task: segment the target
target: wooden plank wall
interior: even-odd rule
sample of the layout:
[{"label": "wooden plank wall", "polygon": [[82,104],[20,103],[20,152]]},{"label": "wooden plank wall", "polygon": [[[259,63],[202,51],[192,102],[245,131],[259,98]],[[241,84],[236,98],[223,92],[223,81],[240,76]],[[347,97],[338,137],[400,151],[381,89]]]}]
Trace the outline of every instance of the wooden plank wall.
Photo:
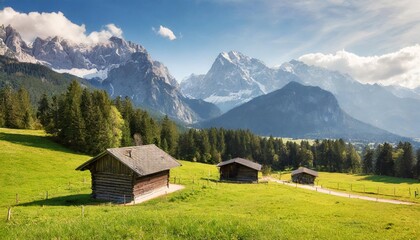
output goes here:
[{"label": "wooden plank wall", "polygon": [[124,195],[126,202],[131,202],[133,199],[133,178],[134,172],[129,168],[116,159],[109,155],[105,155],[100,159],[97,160],[90,169],[92,174],[92,194],[93,198],[112,201],[119,202],[124,202]]},{"label": "wooden plank wall", "polygon": [[164,171],[160,172],[154,174],[142,177],[136,177],[133,189],[134,196],[138,196],[144,194],[145,194],[159,188],[166,186],[168,186],[169,180],[169,170]]},{"label": "wooden plank wall", "polygon": [[301,173],[297,174],[296,173],[293,177],[292,175],[292,181],[297,183],[308,184],[313,184],[316,177],[313,176],[309,174],[305,173]]},{"label": "wooden plank wall", "polygon": [[241,165],[238,166],[238,171],[237,180],[242,181],[240,180],[247,181],[257,181],[258,179],[258,171]]},{"label": "wooden plank wall", "polygon": [[96,174],[92,174],[92,194],[94,198],[98,199],[114,201],[119,202],[123,202],[125,197],[125,202],[131,202],[133,198],[132,185],[132,176],[111,173],[99,172],[94,173]]},{"label": "wooden plank wall", "polygon": [[221,167],[220,170],[221,176],[221,180],[241,181],[245,181],[250,182],[258,181],[258,171],[236,163],[231,163],[233,164],[226,165]]}]

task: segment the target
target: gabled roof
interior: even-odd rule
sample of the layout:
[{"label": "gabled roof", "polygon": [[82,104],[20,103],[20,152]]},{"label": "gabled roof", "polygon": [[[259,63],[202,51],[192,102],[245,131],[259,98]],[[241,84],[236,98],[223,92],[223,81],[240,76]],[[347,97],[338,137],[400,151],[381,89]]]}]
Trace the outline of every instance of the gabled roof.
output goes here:
[{"label": "gabled roof", "polygon": [[178,162],[171,156],[153,144],[149,145],[137,146],[117,148],[110,148],[98,155],[89,160],[77,168],[76,170],[81,170],[81,171],[89,169],[89,166],[99,159],[107,154],[112,156],[121,162],[132,170],[139,175],[143,176],[177,167],[182,165]]},{"label": "gabled roof", "polygon": [[304,167],[299,167],[298,169],[291,172],[291,176],[301,173],[306,173],[313,176],[318,177],[318,172]]},{"label": "gabled roof", "polygon": [[237,163],[242,165],[256,170],[259,171],[261,170],[261,165],[259,164],[246,159],[240,158],[236,158],[229,160],[221,162],[222,163],[217,164],[217,167],[219,167],[227,165],[233,163]]}]

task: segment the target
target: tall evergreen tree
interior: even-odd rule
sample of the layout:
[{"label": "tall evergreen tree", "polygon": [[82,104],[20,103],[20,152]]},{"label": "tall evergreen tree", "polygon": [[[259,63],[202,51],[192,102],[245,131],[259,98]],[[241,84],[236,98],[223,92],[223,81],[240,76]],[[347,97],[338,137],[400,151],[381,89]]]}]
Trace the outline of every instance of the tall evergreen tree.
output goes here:
[{"label": "tall evergreen tree", "polygon": [[79,147],[83,146],[85,142],[85,137],[84,130],[85,126],[80,107],[81,101],[82,89],[77,81],[72,81],[68,88],[65,97],[65,99],[62,120],[63,124],[61,133],[61,139],[65,141],[65,143],[70,145],[79,150],[81,150]]},{"label": "tall evergreen tree", "polygon": [[388,143],[385,142],[382,146],[380,144],[377,149],[378,153],[378,154],[375,165],[375,173],[379,175],[395,176],[394,175],[394,161],[392,156],[393,150],[392,146]]},{"label": "tall evergreen tree", "polygon": [[367,174],[371,174],[373,173],[373,169],[374,151],[368,146],[366,146],[363,153],[362,170],[363,173]]},{"label": "tall evergreen tree", "polygon": [[162,122],[161,127],[161,136],[160,136],[162,145],[161,143],[162,148],[168,152],[173,155],[176,155],[178,138],[179,136],[177,128],[174,122],[171,121],[168,117],[169,116],[165,116]]},{"label": "tall evergreen tree", "polygon": [[407,142],[405,142],[402,147],[403,153],[400,164],[399,168],[400,170],[401,177],[408,178],[414,177],[413,176],[413,168],[415,161],[415,159],[412,146],[411,143]]},{"label": "tall evergreen tree", "polygon": [[418,150],[417,148],[416,156],[417,162],[416,167],[414,172],[416,173],[417,180],[418,178],[420,181],[420,147]]},{"label": "tall evergreen tree", "polygon": [[51,124],[50,123],[52,118],[51,113],[51,107],[49,101],[49,100],[46,94],[43,94],[41,97],[40,101],[38,103],[37,117],[44,128]]},{"label": "tall evergreen tree", "polygon": [[19,104],[19,110],[21,118],[22,126],[19,127],[23,128],[28,129],[32,128],[33,122],[33,116],[32,107],[30,101],[30,97],[28,92],[25,88],[21,87],[18,91],[17,95],[17,99]]}]

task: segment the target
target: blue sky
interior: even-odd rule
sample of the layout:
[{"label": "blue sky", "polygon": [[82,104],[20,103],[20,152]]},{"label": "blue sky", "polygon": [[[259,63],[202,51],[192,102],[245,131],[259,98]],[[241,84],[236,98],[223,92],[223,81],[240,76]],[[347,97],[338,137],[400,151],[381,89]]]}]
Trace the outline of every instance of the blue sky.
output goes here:
[{"label": "blue sky", "polygon": [[[192,73],[206,73],[217,55],[222,51],[237,50],[249,56],[260,59],[270,66],[278,65],[292,59],[299,59],[303,54],[322,53],[322,62],[318,59],[309,59],[314,64],[325,63],[325,56],[342,50],[360,57],[380,56],[397,52],[401,49],[417,44],[420,38],[420,2],[413,0],[392,1],[388,0],[366,1],[327,0],[321,1],[293,0],[289,1],[273,0],[200,0],[134,1],[64,0],[14,1],[2,0],[0,8],[11,7],[18,13],[41,12],[62,12],[65,18],[78,25],[85,24],[87,34],[104,29],[107,24],[113,24],[122,30],[124,38],[143,45],[155,59],[164,63],[178,80]],[[171,30],[177,39],[171,41],[155,33],[161,25]]]}]

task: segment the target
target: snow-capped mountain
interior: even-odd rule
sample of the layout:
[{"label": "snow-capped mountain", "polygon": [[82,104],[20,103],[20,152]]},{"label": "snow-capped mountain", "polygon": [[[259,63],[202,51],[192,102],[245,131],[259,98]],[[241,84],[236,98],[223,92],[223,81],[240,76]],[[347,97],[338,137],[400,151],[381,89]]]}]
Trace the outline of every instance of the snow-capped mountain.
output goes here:
[{"label": "snow-capped mountain", "polygon": [[[129,96],[133,101],[137,105],[156,111],[187,123],[193,123],[205,119],[221,115],[217,107],[209,103],[198,104],[199,100],[191,100],[187,98],[179,91],[178,84],[174,78],[170,75],[168,70],[162,63],[152,60],[149,54],[146,51],[133,53],[130,60],[118,67],[111,70],[107,78],[102,82],[102,86],[106,87],[112,96]],[[205,108],[204,112],[199,111],[203,108]]]},{"label": "snow-capped mountain", "polygon": [[[228,53],[223,52],[218,55],[211,68],[205,76],[201,76],[193,75],[181,83],[181,88],[184,94],[216,104],[222,111],[226,111],[242,103],[250,100],[255,97],[266,93],[267,91],[263,82],[272,78],[272,71],[260,61],[256,59],[250,58],[238,52],[232,51]],[[255,80],[260,79],[260,81]]]},{"label": "snow-capped mountain", "polygon": [[80,44],[75,44],[65,39],[58,37],[51,37],[44,39],[36,38],[33,43],[28,44],[23,41],[19,33],[9,25],[8,27],[0,26],[0,53],[5,56],[14,58],[22,62],[40,63],[62,73],[64,72],[88,79],[97,77],[102,79],[105,79],[109,70],[116,67],[130,59],[132,54],[136,52],[144,52],[146,51],[142,46],[117,37],[111,37],[108,42],[98,44],[93,46]]},{"label": "snow-capped mountain", "polygon": [[16,59],[22,62],[27,62],[36,63],[37,61],[31,54],[31,49],[22,39],[19,33],[14,29],[10,26],[4,27],[2,24],[0,27],[0,55]]},{"label": "snow-capped mountain", "polygon": [[[270,68],[264,65],[261,61],[247,57],[237,52],[220,53],[208,73],[198,82],[191,78],[184,80],[181,84],[181,88],[186,95],[197,98],[201,98],[216,104],[224,111],[231,109],[265,93],[279,89],[291,81],[295,81],[306,85],[317,86],[334,94],[343,110],[357,119],[399,135],[414,137],[420,136],[420,113],[419,109],[420,103],[419,99],[400,97],[395,95],[390,91],[379,85],[362,84],[348,75],[318,67],[308,65],[294,60],[287,62],[276,68]],[[234,94],[244,92],[248,94]]]},{"label": "snow-capped mountain", "polygon": [[18,33],[10,26],[0,26],[0,54],[25,62],[39,63],[49,67],[57,72],[68,73],[91,80],[94,86],[108,90],[111,96],[127,96],[131,97],[135,105],[144,107],[162,114],[166,114],[172,118],[187,123],[192,123],[220,115],[219,109],[212,104],[198,100],[186,98],[180,91],[177,81],[173,78],[164,64],[153,60],[144,47],[117,37],[112,37],[106,42],[91,46],[87,46],[80,44],[75,44],[65,39],[58,37],[51,37],[46,39],[36,38],[31,45],[24,42]]}]

